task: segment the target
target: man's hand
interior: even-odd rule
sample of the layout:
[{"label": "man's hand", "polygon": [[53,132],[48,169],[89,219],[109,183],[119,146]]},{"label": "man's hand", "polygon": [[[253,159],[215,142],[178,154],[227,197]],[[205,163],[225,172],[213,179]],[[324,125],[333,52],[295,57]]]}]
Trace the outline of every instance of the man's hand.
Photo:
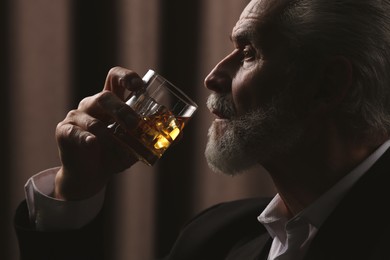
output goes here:
[{"label": "man's hand", "polygon": [[113,136],[110,130],[106,127],[114,122],[118,122],[129,129],[135,128],[138,123],[139,118],[135,112],[128,106],[124,102],[128,92],[136,90],[143,87],[143,82],[139,75],[132,71],[119,67],[115,67],[109,71],[106,80],[103,91],[92,96],[84,98],[79,104],[78,108],[69,112],[65,119],[57,125],[56,132],[56,137],[62,166],[56,176],[55,185],[55,197],[60,199],[71,200],[85,199],[94,195],[106,185],[108,181],[114,174],[122,171],[128,168],[137,162],[137,158],[129,152],[119,140]]}]

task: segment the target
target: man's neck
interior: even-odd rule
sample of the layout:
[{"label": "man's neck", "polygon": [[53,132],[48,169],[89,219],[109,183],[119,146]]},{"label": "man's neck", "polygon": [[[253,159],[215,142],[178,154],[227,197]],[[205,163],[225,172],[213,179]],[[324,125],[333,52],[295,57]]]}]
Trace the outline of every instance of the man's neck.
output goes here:
[{"label": "man's neck", "polygon": [[349,138],[341,135],[334,129],[328,129],[327,134],[313,138],[307,138],[292,152],[264,166],[268,170],[278,192],[292,214],[295,215],[310,204],[328,190],[377,149],[387,138],[374,143],[366,143],[361,140],[355,142]]}]

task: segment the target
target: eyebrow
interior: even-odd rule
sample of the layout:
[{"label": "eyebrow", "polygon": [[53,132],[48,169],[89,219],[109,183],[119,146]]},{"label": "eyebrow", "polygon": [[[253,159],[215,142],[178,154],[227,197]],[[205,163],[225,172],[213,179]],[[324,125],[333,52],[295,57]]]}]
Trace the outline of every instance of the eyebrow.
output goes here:
[{"label": "eyebrow", "polygon": [[242,30],[237,33],[233,34],[230,35],[230,41],[234,43],[241,44],[254,43],[252,44],[259,45],[260,43],[260,39],[259,35],[256,31],[252,30]]}]

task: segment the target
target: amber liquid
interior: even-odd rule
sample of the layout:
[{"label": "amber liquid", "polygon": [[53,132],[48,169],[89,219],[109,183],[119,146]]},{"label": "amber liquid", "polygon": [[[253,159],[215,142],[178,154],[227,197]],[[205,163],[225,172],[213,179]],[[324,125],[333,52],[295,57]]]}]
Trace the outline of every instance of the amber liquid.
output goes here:
[{"label": "amber liquid", "polygon": [[179,135],[190,118],[186,117],[176,117],[168,111],[167,111],[149,116],[142,116],[139,125],[134,130],[126,130],[118,124],[113,125],[115,135],[122,141],[126,143],[131,152],[148,165],[153,165],[164,153]]}]

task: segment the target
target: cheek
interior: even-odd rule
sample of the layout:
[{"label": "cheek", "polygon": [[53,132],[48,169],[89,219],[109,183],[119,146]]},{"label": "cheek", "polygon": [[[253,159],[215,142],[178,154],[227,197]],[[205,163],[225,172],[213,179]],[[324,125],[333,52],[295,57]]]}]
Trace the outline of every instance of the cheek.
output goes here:
[{"label": "cheek", "polygon": [[269,96],[269,88],[260,73],[253,73],[249,74],[243,75],[234,79],[232,83],[232,97],[238,113],[242,114],[249,111],[259,107],[266,102],[267,96]]},{"label": "cheek", "polygon": [[233,101],[237,110],[238,114],[243,114],[253,108],[256,102],[256,98],[254,96],[252,92],[253,92],[250,86],[242,85],[238,88],[232,90],[232,93]]},{"label": "cheek", "polygon": [[232,91],[233,99],[235,103],[237,111],[240,113],[244,113],[250,110],[269,107],[274,98],[278,98],[282,94],[289,88],[291,80],[287,75],[288,75],[286,71],[282,71],[279,67],[274,64],[269,64],[266,66],[260,66],[256,69],[248,73],[242,74],[235,80],[233,80]]}]

